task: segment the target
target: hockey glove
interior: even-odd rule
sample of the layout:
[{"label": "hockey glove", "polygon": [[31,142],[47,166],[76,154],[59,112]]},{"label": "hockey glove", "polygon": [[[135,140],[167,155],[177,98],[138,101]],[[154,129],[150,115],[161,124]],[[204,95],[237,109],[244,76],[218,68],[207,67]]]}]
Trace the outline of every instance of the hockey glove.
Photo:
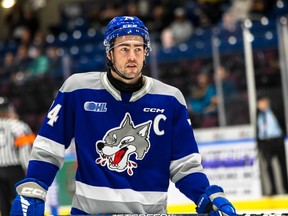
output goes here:
[{"label": "hockey glove", "polygon": [[13,202],[10,213],[10,216],[44,216],[45,204],[46,196],[48,188],[44,183],[33,178],[28,178],[16,183],[16,189],[17,195]]},{"label": "hockey glove", "polygon": [[226,215],[229,216],[237,216],[236,210],[235,209],[231,203],[226,199],[224,192],[222,188],[216,185],[212,185],[212,186],[207,187],[204,194],[200,197],[199,201],[198,201],[196,209],[197,213],[208,213],[212,216]]}]

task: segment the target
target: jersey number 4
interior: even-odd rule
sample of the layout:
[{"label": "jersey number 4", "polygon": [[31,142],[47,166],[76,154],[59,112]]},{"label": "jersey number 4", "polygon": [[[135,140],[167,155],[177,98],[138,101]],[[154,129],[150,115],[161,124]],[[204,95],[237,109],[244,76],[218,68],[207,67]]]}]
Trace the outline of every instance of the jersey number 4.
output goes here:
[{"label": "jersey number 4", "polygon": [[57,120],[59,116],[59,114],[58,116],[60,110],[62,106],[59,104],[58,104],[52,109],[51,109],[47,115],[47,118],[49,118],[49,121],[46,123],[53,127],[53,125]]}]

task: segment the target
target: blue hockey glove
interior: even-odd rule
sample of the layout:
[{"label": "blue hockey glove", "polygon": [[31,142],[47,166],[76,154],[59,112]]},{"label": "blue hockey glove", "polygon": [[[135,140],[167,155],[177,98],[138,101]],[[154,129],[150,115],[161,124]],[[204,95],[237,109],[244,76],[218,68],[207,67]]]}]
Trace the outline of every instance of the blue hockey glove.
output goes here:
[{"label": "blue hockey glove", "polygon": [[218,216],[223,214],[229,216],[237,216],[236,210],[235,209],[231,203],[226,199],[224,192],[222,188],[216,185],[212,185],[212,186],[207,187],[204,194],[200,197],[199,201],[198,201],[196,209],[197,213],[208,213],[212,216]]},{"label": "blue hockey glove", "polygon": [[44,183],[35,179],[31,178],[28,178],[16,183],[16,187],[17,195],[13,202],[10,213],[10,216],[44,216],[45,204],[46,196],[48,188]]}]

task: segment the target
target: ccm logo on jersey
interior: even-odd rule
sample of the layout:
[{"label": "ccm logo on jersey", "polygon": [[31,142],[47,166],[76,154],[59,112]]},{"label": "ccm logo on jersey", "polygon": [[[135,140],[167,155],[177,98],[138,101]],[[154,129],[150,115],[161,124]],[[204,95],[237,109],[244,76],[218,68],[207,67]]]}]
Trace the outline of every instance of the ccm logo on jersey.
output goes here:
[{"label": "ccm logo on jersey", "polygon": [[153,108],[144,108],[143,111],[146,112],[160,113],[164,113],[165,109]]},{"label": "ccm logo on jersey", "polygon": [[33,196],[34,197],[40,197],[45,199],[47,192],[44,190],[38,189],[40,188],[24,187],[21,191],[21,195],[28,196],[30,195],[30,198],[32,194]]}]

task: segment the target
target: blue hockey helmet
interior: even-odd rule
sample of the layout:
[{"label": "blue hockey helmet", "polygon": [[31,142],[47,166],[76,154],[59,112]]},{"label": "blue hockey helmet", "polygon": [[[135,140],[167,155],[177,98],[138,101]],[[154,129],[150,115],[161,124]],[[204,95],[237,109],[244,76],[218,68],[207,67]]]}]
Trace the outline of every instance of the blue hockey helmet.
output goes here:
[{"label": "blue hockey helmet", "polygon": [[117,16],[110,21],[106,29],[104,37],[104,41],[103,43],[106,48],[106,51],[109,52],[113,47],[112,43],[114,39],[120,36],[131,35],[136,35],[141,36],[144,40],[144,45],[147,51],[147,56],[151,50],[151,47],[149,33],[147,28],[144,24],[138,17],[134,16]]}]

